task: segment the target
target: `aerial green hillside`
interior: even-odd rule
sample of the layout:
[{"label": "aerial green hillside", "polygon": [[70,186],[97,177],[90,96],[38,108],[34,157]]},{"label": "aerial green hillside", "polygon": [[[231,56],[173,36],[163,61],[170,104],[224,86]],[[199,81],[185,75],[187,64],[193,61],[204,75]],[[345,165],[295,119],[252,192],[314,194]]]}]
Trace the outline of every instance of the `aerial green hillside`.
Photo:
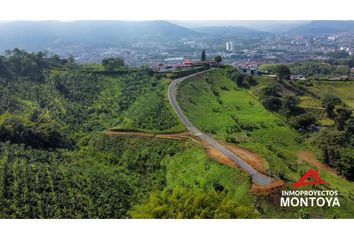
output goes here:
[{"label": "aerial green hillside", "polygon": [[[249,193],[250,184],[246,175],[240,171],[221,165],[208,157],[201,146],[190,141],[184,142],[176,140],[158,140],[130,137],[112,137],[105,134],[105,129],[118,128],[155,132],[176,132],[185,130],[173,112],[168,102],[166,92],[169,80],[154,74],[148,68],[134,69],[125,68],[115,72],[107,72],[78,65],[74,61],[45,56],[41,53],[27,53],[23,51],[15,50],[0,59],[0,83],[0,218],[129,218],[133,217],[186,218],[244,218],[259,217]],[[191,210],[180,208],[192,200]],[[155,196],[161,196],[163,202],[155,202]],[[177,200],[167,199],[170,194],[177,196]],[[169,212],[160,209],[168,205]],[[179,201],[180,206],[175,205],[173,201]]]},{"label": "aerial green hillside", "polygon": [[[257,84],[241,85],[231,79],[227,69],[218,69],[183,81],[178,90],[178,98],[182,108],[192,123],[201,130],[217,138],[221,142],[232,143],[250,150],[262,156],[269,173],[275,178],[285,181],[290,188],[290,183],[294,183],[310,167],[315,167],[299,159],[300,153],[313,153],[318,159],[323,160],[321,153],[314,141],[318,133],[309,131],[305,133],[297,132],[288,120],[279,112],[267,110],[258,97],[254,95],[254,90],[272,85],[274,82],[261,77],[256,77]],[[338,175],[334,175],[325,169],[320,169],[321,176],[330,184],[318,187],[322,189],[337,189],[342,195],[342,208],[330,208],[323,211],[313,208],[306,209],[310,217],[350,217],[349,212],[353,212],[353,197],[354,183]],[[278,209],[274,211],[266,206],[269,212],[265,211],[265,215],[274,214],[280,217],[285,216],[296,209],[282,210]],[[341,152],[350,151],[349,148],[341,150]]]},{"label": "aerial green hillside", "polygon": [[[317,133],[300,134],[291,123],[298,116],[288,116],[289,122],[282,113],[265,109],[261,95],[270,85],[267,78],[245,79],[244,83],[232,80],[228,69],[218,69],[197,77],[192,77],[181,84],[178,91],[178,100],[191,122],[203,131],[215,136],[220,142],[228,142],[253,151],[263,157],[266,170],[276,179],[280,179],[289,184],[297,180],[311,165],[298,159],[298,152],[309,152],[319,156],[319,160],[341,173],[336,175],[322,168],[320,176],[331,184],[319,188],[337,189],[341,194],[341,208],[322,209],[281,209],[266,196],[257,196],[250,193],[251,183],[248,175],[240,170],[223,165],[208,156],[202,145],[193,140],[162,139],[137,136],[108,135],[106,130],[113,128],[151,133],[174,133],[186,130],[173,111],[167,99],[167,86],[171,80],[165,74],[156,74],[148,68],[129,68],[122,66],[114,70],[107,71],[100,65],[85,66],[76,64],[72,58],[64,59],[39,53],[29,53],[15,49],[0,58],[0,218],[246,218],[351,217],[353,210],[353,183],[341,176],[351,177],[350,163],[345,162],[352,156],[348,141],[342,143],[340,151],[329,151],[328,159],[321,158],[323,143],[315,144],[312,140]],[[336,135],[340,141],[349,130],[346,119],[338,118],[341,110],[337,105],[332,110],[332,121],[343,130],[322,133]],[[340,161],[332,160],[339,156]]]}]

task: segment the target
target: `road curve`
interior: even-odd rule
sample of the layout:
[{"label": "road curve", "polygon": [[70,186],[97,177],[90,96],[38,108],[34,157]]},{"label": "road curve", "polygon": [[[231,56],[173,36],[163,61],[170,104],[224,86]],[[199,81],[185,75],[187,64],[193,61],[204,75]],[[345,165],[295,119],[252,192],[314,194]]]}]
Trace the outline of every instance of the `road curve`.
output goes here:
[{"label": "road curve", "polygon": [[[273,179],[261,173],[260,173],[248,164],[238,156],[234,153],[227,149],[215,140],[209,136],[203,133],[192,124],[184,114],[178,103],[176,99],[176,88],[179,83],[186,79],[199,74],[206,72],[206,71],[198,73],[191,75],[174,80],[173,79],[168,88],[168,97],[171,105],[176,113],[180,119],[193,135],[197,136],[218,150],[223,154],[232,160],[242,169],[250,175],[253,183],[261,185],[267,185],[274,181]],[[206,70],[209,71],[211,70]]]}]

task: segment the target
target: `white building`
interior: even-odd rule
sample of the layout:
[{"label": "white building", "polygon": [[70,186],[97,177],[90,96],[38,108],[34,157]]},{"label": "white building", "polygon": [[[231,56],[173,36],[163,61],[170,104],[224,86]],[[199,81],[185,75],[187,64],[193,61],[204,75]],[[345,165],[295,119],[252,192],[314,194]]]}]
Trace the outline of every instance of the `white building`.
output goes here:
[{"label": "white building", "polygon": [[234,49],[234,45],[233,41],[230,41],[226,42],[226,50],[229,51],[233,51]]}]

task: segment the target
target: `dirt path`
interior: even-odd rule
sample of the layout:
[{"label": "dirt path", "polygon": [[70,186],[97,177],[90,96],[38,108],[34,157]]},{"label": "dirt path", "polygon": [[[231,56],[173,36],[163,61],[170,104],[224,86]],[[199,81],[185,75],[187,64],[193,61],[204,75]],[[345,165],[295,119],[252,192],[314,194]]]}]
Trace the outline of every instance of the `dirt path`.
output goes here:
[{"label": "dirt path", "polygon": [[[187,131],[175,133],[163,133],[157,134],[131,130],[119,129],[108,129],[105,133],[110,136],[138,137],[149,138],[165,139],[176,140],[191,140],[198,143],[203,145],[207,152],[209,156],[221,163],[229,166],[234,168],[238,168],[238,165],[233,161],[216,149],[211,146],[207,143],[200,140],[200,139],[193,136]],[[261,157],[254,153],[250,151],[236,146],[232,144],[223,144],[226,148],[241,157],[246,162],[258,171],[266,174],[266,170],[264,165],[264,161]]]},{"label": "dirt path", "polygon": [[317,160],[313,154],[308,152],[303,151],[299,151],[297,155],[298,161],[302,162],[306,162],[315,167],[319,169],[325,170],[330,172],[335,175],[337,175],[337,172],[332,168]]},{"label": "dirt path", "polygon": [[[187,131],[175,133],[162,133],[156,134],[139,131],[123,129],[108,129],[105,133],[110,136],[117,137],[115,136],[130,137],[152,138],[159,139],[181,140],[183,141],[190,140],[199,144],[203,145],[208,155],[220,163],[228,166],[234,168],[241,169],[234,161],[226,156],[217,149],[212,146],[206,142],[197,137],[193,136]],[[232,144],[223,143],[225,144],[221,144],[230,151],[236,154],[241,157],[244,161],[255,169],[259,172],[266,174],[266,170],[264,164],[264,160],[259,156],[255,153],[245,149],[236,146]],[[271,191],[278,188],[283,185],[283,181],[275,181],[270,184],[263,186],[255,184],[252,185],[251,192],[255,194],[263,194]]]},{"label": "dirt path", "polygon": [[276,181],[275,181],[270,184],[265,186],[263,185],[252,184],[251,191],[253,194],[258,195],[268,195],[276,192],[285,188],[285,185],[283,181],[279,180],[278,180]]},{"label": "dirt path", "polygon": [[160,133],[158,134],[145,132],[132,130],[120,129],[108,129],[105,133],[109,136],[115,136],[132,137],[153,138],[161,139],[180,140],[187,140],[189,139],[195,141],[195,140],[192,135],[188,132],[187,131],[175,133]]},{"label": "dirt path", "polygon": [[239,156],[256,170],[262,173],[267,174],[264,163],[264,159],[263,159],[258,155],[255,153],[250,151],[236,146],[232,144],[224,144],[225,147]]}]

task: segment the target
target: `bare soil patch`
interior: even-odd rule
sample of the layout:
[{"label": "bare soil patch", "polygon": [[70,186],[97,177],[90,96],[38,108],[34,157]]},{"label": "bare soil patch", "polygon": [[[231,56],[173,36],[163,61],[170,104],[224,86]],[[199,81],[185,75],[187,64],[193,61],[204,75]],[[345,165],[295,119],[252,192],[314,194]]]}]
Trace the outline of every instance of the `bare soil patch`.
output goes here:
[{"label": "bare soil patch", "polygon": [[228,166],[234,168],[239,168],[237,164],[233,161],[220,152],[216,149],[212,147],[207,147],[206,150],[209,156],[214,159],[218,161],[220,163]]},{"label": "bare soil patch", "polygon": [[335,175],[337,175],[336,171],[332,168],[323,163],[322,163],[316,159],[314,155],[311,153],[303,151],[301,151],[297,153],[297,155],[298,161],[302,162],[306,162],[315,167],[319,169],[325,170],[330,172]]},{"label": "bare soil patch", "polygon": [[236,146],[232,144],[224,144],[225,147],[237,155],[243,160],[259,172],[266,174],[267,173],[264,165],[264,161],[260,156],[255,153],[250,151]]},{"label": "bare soil patch", "polygon": [[161,133],[157,134],[144,132],[140,131],[132,130],[121,129],[123,130],[117,129],[110,129],[105,132],[105,133],[110,136],[118,136],[133,137],[137,137],[154,138],[161,139],[180,140],[184,140],[191,139],[192,137],[189,132],[185,131],[184,132],[172,133]]},{"label": "bare soil patch", "polygon": [[280,191],[283,189],[285,189],[285,185],[283,181],[279,180],[272,182],[271,184],[265,185],[252,184],[251,191],[253,194],[258,195],[268,195],[279,192]]}]

